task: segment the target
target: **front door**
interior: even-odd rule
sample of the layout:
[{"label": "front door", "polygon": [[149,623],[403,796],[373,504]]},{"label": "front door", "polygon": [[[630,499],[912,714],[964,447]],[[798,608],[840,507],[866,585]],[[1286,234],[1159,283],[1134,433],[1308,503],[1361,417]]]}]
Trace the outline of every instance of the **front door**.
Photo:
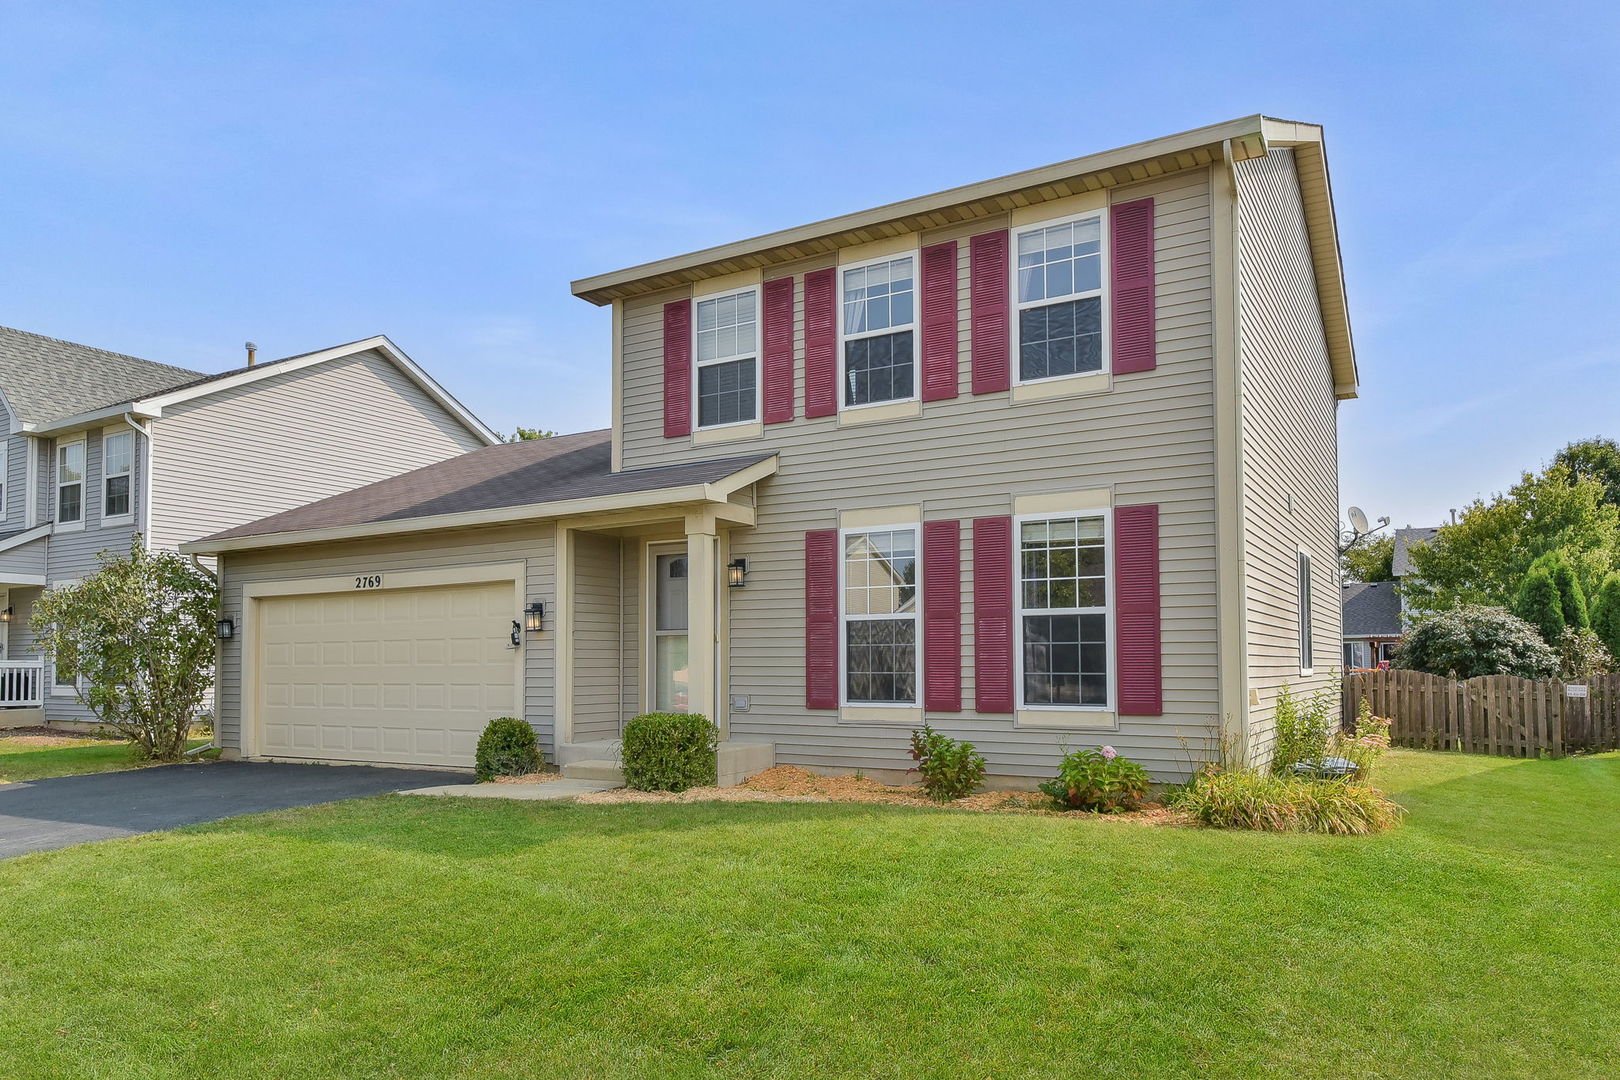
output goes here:
[{"label": "front door", "polygon": [[649,651],[648,698],[651,710],[659,712],[686,712],[688,708],[688,561],[684,544],[649,546],[649,630],[653,645]]}]

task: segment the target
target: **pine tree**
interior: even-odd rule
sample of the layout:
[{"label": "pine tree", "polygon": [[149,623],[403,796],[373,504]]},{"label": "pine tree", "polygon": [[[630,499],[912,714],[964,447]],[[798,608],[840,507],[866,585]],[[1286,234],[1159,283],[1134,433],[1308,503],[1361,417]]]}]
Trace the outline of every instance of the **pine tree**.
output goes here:
[{"label": "pine tree", "polygon": [[1562,550],[1554,549],[1543,554],[1532,562],[1530,569],[1543,569],[1550,575],[1559,594],[1560,604],[1565,626],[1576,629],[1587,629],[1590,625],[1587,601],[1578,577],[1571,562]]},{"label": "pine tree", "polygon": [[1556,645],[1565,627],[1560,595],[1551,575],[1543,567],[1533,567],[1524,577],[1513,604],[1512,612],[1536,628],[1549,645]]},{"label": "pine tree", "polygon": [[1620,658],[1620,572],[1610,572],[1604,579],[1596,594],[1592,607],[1592,628],[1613,655]]}]

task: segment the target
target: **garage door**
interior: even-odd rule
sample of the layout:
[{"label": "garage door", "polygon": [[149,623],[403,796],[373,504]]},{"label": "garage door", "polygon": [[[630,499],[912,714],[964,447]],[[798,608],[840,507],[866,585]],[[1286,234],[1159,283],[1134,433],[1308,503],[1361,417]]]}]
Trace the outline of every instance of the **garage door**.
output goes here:
[{"label": "garage door", "polygon": [[260,685],[258,753],[265,756],[396,764],[472,766],[477,737],[491,718],[518,714],[514,686],[517,662],[509,644],[515,599],[511,582],[442,587],[267,598],[261,601],[259,679]]}]

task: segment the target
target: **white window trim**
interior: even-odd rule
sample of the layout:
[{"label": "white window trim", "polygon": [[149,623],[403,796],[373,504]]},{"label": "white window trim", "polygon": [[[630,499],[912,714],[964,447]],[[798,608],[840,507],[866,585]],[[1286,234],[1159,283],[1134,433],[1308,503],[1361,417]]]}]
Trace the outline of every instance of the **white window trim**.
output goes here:
[{"label": "white window trim", "polygon": [[[922,295],[920,248],[914,247],[858,261],[838,264],[835,268],[835,299],[837,326],[837,369],[838,375],[837,398],[839,412],[852,412],[921,401],[921,348],[920,317]],[[847,333],[845,327],[844,279],[847,271],[898,260],[909,257],[913,265],[913,316],[910,323],[854,333]],[[845,368],[846,342],[896,334],[910,329],[912,336],[913,391],[911,395],[855,405],[846,404],[847,376]]]},{"label": "white window trim", "polygon": [[[838,529],[837,569],[838,611],[838,662],[839,700],[841,709],[855,711],[873,710],[900,711],[909,714],[921,713],[925,696],[922,642],[923,581],[920,521],[845,526]],[[917,571],[917,579],[913,610],[909,616],[903,614],[850,616],[846,611],[846,538],[849,534],[912,530]],[[861,621],[873,621],[877,619],[901,619],[910,617],[914,623],[914,663],[916,696],[911,702],[885,702],[851,701],[848,696],[847,665],[847,623],[851,618]]]},{"label": "white window trim", "polygon": [[[691,324],[692,385],[691,392],[691,425],[693,433],[721,431],[762,424],[763,359],[762,354],[763,325],[762,288],[758,285],[750,285],[731,290],[693,297]],[[743,359],[746,353],[714,358],[706,361],[698,359],[698,305],[740,295],[751,292],[755,299],[754,344],[752,355],[755,367],[754,418],[724,424],[702,425],[700,421],[700,372],[702,368]]]},{"label": "white window trim", "polygon": [[[1012,574],[1014,593],[1014,663],[1016,711],[1037,714],[1096,714],[1098,719],[1113,718],[1117,696],[1117,664],[1115,658],[1116,645],[1114,556],[1111,506],[1093,506],[1079,509],[1056,511],[1051,510],[1015,515],[1013,519]],[[1108,636],[1106,644],[1107,672],[1107,699],[1104,705],[1053,704],[1027,704],[1024,697],[1024,646],[1023,631],[1025,614],[1021,551],[1021,530],[1024,523],[1069,519],[1081,517],[1100,517],[1103,523],[1105,600],[1102,611]],[[1054,609],[1028,609],[1028,615],[1052,614]]]},{"label": "white window trim", "polygon": [[8,520],[10,506],[11,486],[9,474],[9,439],[0,438],[0,522]]},{"label": "white window trim", "polygon": [[[53,503],[51,509],[56,532],[80,531],[84,529],[88,512],[88,490],[89,468],[88,441],[83,433],[75,438],[57,441],[53,449]],[[77,444],[84,449],[84,463],[78,483],[80,490],[80,517],[72,522],[63,522],[60,517],[61,507],[61,492],[64,487],[73,485],[63,483],[61,477],[62,452],[64,448]]]},{"label": "white window trim", "polygon": [[[137,444],[134,430],[126,427],[104,429],[102,435],[101,474],[99,482],[100,494],[100,522],[102,526],[130,524],[133,520],[136,497],[134,484],[135,474],[135,456],[137,452]],[[129,477],[128,500],[130,509],[122,514],[112,515],[107,512],[107,480],[116,475],[125,475]],[[108,471],[107,441],[116,437],[128,437],[130,449],[129,457],[130,467],[128,473],[114,474]]]},{"label": "white window trim", "polygon": [[[75,698],[79,697],[84,684],[83,676],[77,678],[72,685],[59,685],[56,679],[56,665],[52,659],[49,680],[50,696],[62,698]],[[49,589],[55,589],[81,585],[81,579],[63,579],[50,581]]]},{"label": "white window trim", "polygon": [[[1111,259],[1108,208],[1106,206],[1012,228],[1009,238],[1011,370],[1013,386],[1054,386],[1077,380],[1097,380],[1111,376],[1111,335],[1110,320],[1111,300],[1109,293]],[[1101,299],[1101,366],[1098,370],[1029,379],[1022,378],[1020,327],[1020,311],[1054,303],[1084,299],[1094,296]],[[1018,286],[1018,241],[1021,234],[1092,218],[1098,218],[1100,231],[1100,289],[1067,294],[1063,297],[1020,302]]]},{"label": "white window trim", "polygon": [[1301,546],[1296,552],[1296,595],[1299,673],[1301,677],[1314,675],[1314,654],[1315,640],[1313,623],[1315,590],[1311,576],[1314,571],[1314,560],[1310,552]]}]

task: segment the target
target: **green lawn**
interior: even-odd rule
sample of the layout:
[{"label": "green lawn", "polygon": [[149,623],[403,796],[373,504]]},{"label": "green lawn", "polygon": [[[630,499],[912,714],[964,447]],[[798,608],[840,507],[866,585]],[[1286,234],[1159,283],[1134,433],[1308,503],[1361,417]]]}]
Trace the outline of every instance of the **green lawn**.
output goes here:
[{"label": "green lawn", "polygon": [[[136,767],[129,744],[123,741],[87,740],[68,746],[56,747],[42,746],[13,738],[0,737],[0,784],[50,777],[114,771]],[[204,740],[192,740],[191,745],[200,745]]]},{"label": "green lawn", "polygon": [[1278,836],[873,806],[750,804],[582,806],[383,797],[30,856],[1,864],[0,1075],[23,1077],[782,1077],[1613,1078],[1620,1056],[1620,755],[1544,762],[1411,753],[1393,754],[1386,785],[1412,813],[1401,830],[1369,839]]}]

